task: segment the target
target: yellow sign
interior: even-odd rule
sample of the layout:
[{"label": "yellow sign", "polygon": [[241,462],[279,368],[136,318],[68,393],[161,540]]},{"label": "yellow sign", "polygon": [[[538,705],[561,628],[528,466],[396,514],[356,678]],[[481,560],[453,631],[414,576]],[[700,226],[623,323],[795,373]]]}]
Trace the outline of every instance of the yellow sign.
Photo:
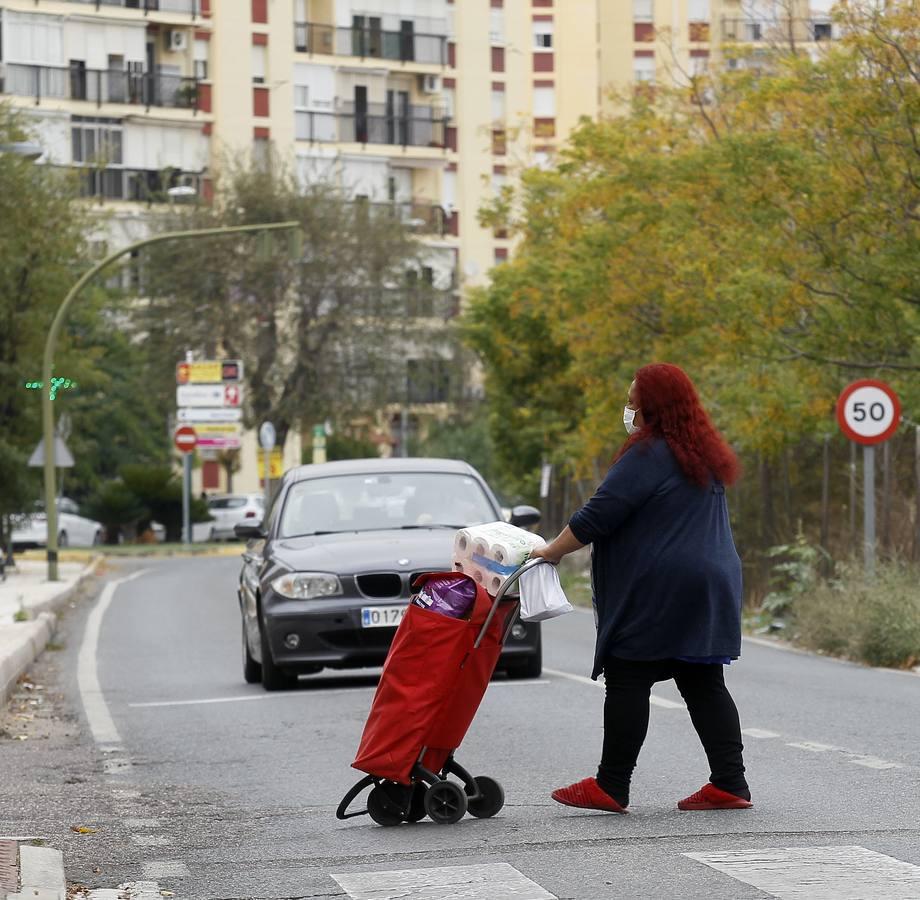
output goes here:
[{"label": "yellow sign", "polygon": [[222,383],[222,363],[218,360],[208,360],[196,362],[184,362],[177,364],[177,384],[206,383]]},{"label": "yellow sign", "polygon": [[[282,453],[280,448],[270,451],[269,465],[270,471],[269,476],[271,480],[276,480],[281,478],[283,474],[283,466]],[[258,479],[264,479],[264,451],[260,450],[257,455],[258,465]]]},{"label": "yellow sign", "polygon": [[211,436],[227,436],[240,437],[242,434],[242,425],[238,422],[195,422],[191,424],[199,438]]}]

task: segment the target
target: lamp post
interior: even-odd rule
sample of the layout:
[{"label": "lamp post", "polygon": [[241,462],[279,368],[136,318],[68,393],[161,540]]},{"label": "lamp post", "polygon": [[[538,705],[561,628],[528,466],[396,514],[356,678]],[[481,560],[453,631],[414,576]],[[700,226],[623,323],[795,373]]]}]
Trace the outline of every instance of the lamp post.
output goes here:
[{"label": "lamp post", "polygon": [[44,351],[42,371],[43,384],[42,397],[42,426],[44,445],[44,486],[47,529],[47,576],[49,581],[56,581],[58,577],[58,540],[56,494],[56,478],[54,454],[54,416],[50,390],[55,346],[61,328],[69,308],[85,285],[95,276],[119,258],[145,246],[168,241],[214,237],[233,234],[287,230],[300,230],[300,223],[296,221],[168,232],[133,243],[109,255],[82,275],[66,295],[53,320],[47,336]]}]

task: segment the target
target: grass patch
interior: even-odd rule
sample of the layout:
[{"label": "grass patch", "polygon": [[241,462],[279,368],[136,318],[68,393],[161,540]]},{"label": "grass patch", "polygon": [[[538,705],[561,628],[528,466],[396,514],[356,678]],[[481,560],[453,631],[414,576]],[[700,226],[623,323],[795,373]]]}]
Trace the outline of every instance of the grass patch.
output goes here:
[{"label": "grass patch", "polygon": [[854,564],[840,565],[834,579],[817,582],[808,592],[798,595],[790,608],[789,630],[794,641],[814,650],[879,666],[909,668],[920,663],[920,574],[917,567],[901,562],[879,563],[874,579],[867,577],[861,566]]}]

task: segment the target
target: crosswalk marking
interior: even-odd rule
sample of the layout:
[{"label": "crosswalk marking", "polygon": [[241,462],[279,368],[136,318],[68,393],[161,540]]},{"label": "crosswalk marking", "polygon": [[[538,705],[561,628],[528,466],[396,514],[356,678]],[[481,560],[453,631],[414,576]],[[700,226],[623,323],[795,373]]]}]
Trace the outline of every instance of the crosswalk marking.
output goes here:
[{"label": "crosswalk marking", "polygon": [[451,866],[403,870],[343,873],[330,875],[352,900],[442,900],[546,900],[557,900],[556,896],[547,891],[507,863],[477,865]]},{"label": "crosswalk marking", "polygon": [[844,898],[858,898],[862,900],[900,900],[920,896],[920,867],[859,846],[830,846],[764,849],[699,853],[688,853],[684,855],[782,900],[840,900]]}]

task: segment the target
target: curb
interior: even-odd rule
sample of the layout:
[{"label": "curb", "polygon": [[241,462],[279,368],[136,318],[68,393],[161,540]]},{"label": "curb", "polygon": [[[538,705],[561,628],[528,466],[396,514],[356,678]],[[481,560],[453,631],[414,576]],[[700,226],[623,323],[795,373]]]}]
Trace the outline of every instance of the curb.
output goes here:
[{"label": "curb", "polygon": [[93,575],[103,557],[97,555],[83,570],[72,585],[65,587],[60,593],[30,609],[34,618],[24,623],[15,623],[7,634],[0,630],[0,704],[5,703],[12,693],[19,678],[40,655],[56,630],[57,612],[79,589],[87,578]]},{"label": "curb", "polygon": [[19,848],[19,892],[3,894],[6,900],[65,900],[67,892],[62,852],[53,848],[32,846],[21,844]]}]

